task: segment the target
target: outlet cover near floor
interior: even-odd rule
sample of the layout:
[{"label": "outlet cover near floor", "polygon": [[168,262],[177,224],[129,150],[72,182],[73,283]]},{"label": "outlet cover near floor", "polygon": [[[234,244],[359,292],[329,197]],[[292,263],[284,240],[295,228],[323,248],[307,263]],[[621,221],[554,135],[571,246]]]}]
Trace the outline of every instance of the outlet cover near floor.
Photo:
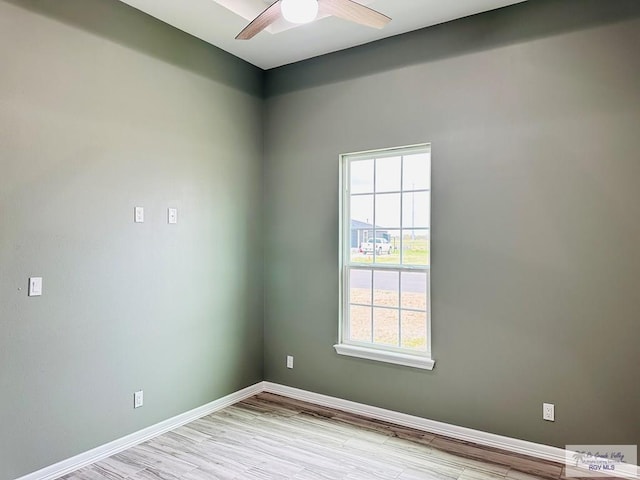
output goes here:
[{"label": "outlet cover near floor", "polygon": [[141,390],[134,393],[134,409],[142,407],[143,405],[144,400],[143,395],[143,391]]}]

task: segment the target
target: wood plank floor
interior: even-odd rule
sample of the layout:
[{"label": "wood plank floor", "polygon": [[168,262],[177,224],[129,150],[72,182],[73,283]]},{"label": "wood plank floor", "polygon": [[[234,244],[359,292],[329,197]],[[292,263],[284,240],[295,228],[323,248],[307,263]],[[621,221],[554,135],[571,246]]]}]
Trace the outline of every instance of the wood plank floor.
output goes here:
[{"label": "wood plank floor", "polygon": [[212,414],[104,460],[65,476],[63,480],[255,480],[287,479],[296,480],[517,480],[558,479],[562,477],[562,465],[478,446],[281,397],[264,393]]}]

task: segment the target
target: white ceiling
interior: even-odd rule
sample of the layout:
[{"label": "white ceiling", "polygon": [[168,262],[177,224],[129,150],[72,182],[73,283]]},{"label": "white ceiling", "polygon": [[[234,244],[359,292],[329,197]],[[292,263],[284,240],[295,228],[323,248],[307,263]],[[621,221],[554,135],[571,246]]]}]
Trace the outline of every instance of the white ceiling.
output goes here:
[{"label": "white ceiling", "polygon": [[360,2],[391,17],[392,21],[382,30],[366,27],[333,17],[322,18],[310,24],[295,27],[282,20],[250,40],[235,40],[235,35],[274,0],[120,0],[125,3],[264,69],[272,68],[433,25],[512,4],[519,3],[525,0],[360,0]]}]

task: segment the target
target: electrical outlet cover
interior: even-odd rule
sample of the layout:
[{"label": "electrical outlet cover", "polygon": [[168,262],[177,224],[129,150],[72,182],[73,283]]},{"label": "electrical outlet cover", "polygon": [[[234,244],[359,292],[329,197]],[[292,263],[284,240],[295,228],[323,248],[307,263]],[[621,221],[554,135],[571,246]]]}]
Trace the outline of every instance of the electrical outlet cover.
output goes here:
[{"label": "electrical outlet cover", "polygon": [[547,403],[543,403],[543,420],[554,422],[555,420],[554,404]]},{"label": "electrical outlet cover", "polygon": [[140,391],[134,392],[134,408],[139,408],[143,406],[144,399],[143,395],[143,391],[142,390]]},{"label": "electrical outlet cover", "polygon": [[178,216],[177,208],[169,208],[168,211],[168,223],[171,224],[176,224],[178,223],[177,214]]}]

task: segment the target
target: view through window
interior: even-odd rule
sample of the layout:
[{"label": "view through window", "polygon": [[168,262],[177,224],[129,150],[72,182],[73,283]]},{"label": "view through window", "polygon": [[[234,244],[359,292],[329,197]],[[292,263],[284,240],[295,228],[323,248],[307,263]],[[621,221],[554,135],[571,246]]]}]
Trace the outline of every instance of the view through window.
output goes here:
[{"label": "view through window", "polygon": [[342,156],[342,259],[342,303],[341,344],[426,357],[430,357],[430,328],[429,307],[431,200],[431,158],[430,145],[424,145]]}]

